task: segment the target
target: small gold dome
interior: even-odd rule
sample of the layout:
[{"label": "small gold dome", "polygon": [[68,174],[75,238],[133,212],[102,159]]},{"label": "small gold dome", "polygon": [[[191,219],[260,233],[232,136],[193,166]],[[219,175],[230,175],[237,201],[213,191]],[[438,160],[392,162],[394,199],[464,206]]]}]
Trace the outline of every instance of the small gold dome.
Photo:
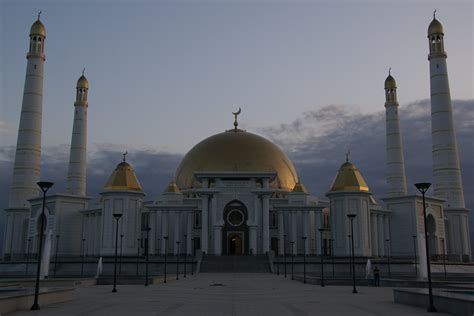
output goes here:
[{"label": "small gold dome", "polygon": [[84,75],[83,75],[78,79],[77,84],[77,88],[83,88],[88,89],[88,81]]},{"label": "small gold dome", "polygon": [[349,190],[358,191],[364,191],[368,192],[369,189],[363,177],[360,172],[353,163],[347,161],[343,164],[342,164],[335,178],[332,183],[330,191],[332,192],[337,191]]},{"label": "small gold dome", "polygon": [[428,28],[428,36],[436,34],[444,34],[444,31],[441,23],[435,18],[434,17]]},{"label": "small gold dome", "polygon": [[172,180],[169,184],[165,190],[165,194],[170,193],[176,194],[181,193],[179,188],[174,180]]},{"label": "small gold dome", "polygon": [[389,74],[385,81],[385,89],[389,89],[396,88],[396,82],[394,78]]},{"label": "small gold dome", "polygon": [[237,129],[236,129],[214,135],[202,141],[196,145],[185,155],[178,168],[176,174],[176,182],[179,188],[184,189],[199,187],[200,183],[194,178],[194,172],[230,172],[234,171],[241,172],[277,172],[275,180],[269,185],[273,188],[278,188],[290,191],[293,189],[298,180],[296,171],[292,163],[279,147],[263,137]]},{"label": "small gold dome", "polygon": [[124,161],[119,163],[109,178],[107,182],[104,187],[105,190],[125,190],[142,191],[142,188],[137,178],[133,169],[130,164]]},{"label": "small gold dome", "polygon": [[30,31],[30,36],[35,35],[39,35],[43,37],[46,37],[45,27],[44,26],[40,20],[38,18],[32,25]]},{"label": "small gold dome", "polygon": [[308,190],[306,188],[302,183],[298,182],[297,182],[294,187],[292,191],[294,193],[303,193],[308,194]]}]

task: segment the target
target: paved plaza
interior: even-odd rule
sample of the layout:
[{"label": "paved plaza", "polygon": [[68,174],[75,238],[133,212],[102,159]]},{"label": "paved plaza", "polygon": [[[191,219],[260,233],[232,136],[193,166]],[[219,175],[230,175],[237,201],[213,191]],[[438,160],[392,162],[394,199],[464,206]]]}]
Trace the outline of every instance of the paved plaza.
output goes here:
[{"label": "paved plaza", "polygon": [[272,274],[216,273],[203,273],[198,275],[163,284],[159,284],[146,287],[139,285],[120,285],[117,293],[111,293],[111,286],[101,286],[81,287],[77,289],[75,299],[70,302],[43,306],[41,310],[33,312],[27,311],[16,312],[7,315],[115,315],[247,315],[254,315],[262,316],[269,315],[401,315],[408,316],[429,314],[423,309],[393,303],[392,289],[388,288],[359,287],[359,294],[351,294],[352,288],[347,286],[327,286],[323,288],[319,286],[305,284]]}]

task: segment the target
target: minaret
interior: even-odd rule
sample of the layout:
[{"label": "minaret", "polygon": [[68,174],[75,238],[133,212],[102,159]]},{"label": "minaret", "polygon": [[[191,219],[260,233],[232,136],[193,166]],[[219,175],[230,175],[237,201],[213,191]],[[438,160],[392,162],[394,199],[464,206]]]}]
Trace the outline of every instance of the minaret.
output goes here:
[{"label": "minaret", "polygon": [[389,74],[385,81],[385,91],[386,103],[385,101],[386,115],[386,166],[387,196],[392,197],[406,195],[407,193],[405,170],[403,148],[401,137],[398,111],[397,88],[395,79],[391,75],[389,69]]},{"label": "minaret", "polygon": [[449,86],[446,60],[447,56],[444,47],[444,34],[442,25],[435,17],[435,12],[428,29],[429,48],[430,52],[428,57],[430,68],[431,108],[432,138],[433,177],[434,195],[446,199],[445,208],[465,208],[458,152],[456,138],[453,121],[453,114]]},{"label": "minaret", "polygon": [[85,196],[86,192],[86,174],[87,152],[87,113],[88,103],[87,99],[88,93],[88,82],[83,71],[82,76],[78,79],[76,89],[76,100],[74,104],[74,117],[70,153],[69,167],[67,183],[67,193],[75,195]]},{"label": "minaret", "polygon": [[43,82],[43,67],[45,59],[44,51],[45,29],[40,20],[40,11],[37,21],[34,22],[30,30],[30,39],[29,50],[27,54],[27,66],[20,120],[16,150],[12,180],[9,196],[9,208],[16,208],[29,207],[28,199],[39,195],[39,189],[36,183],[39,181],[40,175],[41,140],[42,122]]}]

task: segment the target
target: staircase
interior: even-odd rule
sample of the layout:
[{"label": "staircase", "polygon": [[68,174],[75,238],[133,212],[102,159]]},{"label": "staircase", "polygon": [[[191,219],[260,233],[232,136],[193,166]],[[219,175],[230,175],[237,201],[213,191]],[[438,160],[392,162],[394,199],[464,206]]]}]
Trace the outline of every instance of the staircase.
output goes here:
[{"label": "staircase", "polygon": [[201,273],[266,273],[270,272],[269,262],[267,256],[263,255],[259,255],[255,256],[251,255],[228,255],[220,256],[204,255],[202,259],[200,270]]}]

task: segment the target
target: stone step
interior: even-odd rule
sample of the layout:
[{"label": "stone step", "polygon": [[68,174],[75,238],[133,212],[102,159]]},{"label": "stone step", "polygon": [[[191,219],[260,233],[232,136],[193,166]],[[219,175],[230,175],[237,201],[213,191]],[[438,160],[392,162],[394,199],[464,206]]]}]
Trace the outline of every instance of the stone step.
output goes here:
[{"label": "stone step", "polygon": [[205,255],[202,260],[200,272],[215,272],[220,273],[227,272],[250,273],[266,273],[270,272],[268,258],[265,256],[237,255],[225,256],[213,256]]}]

